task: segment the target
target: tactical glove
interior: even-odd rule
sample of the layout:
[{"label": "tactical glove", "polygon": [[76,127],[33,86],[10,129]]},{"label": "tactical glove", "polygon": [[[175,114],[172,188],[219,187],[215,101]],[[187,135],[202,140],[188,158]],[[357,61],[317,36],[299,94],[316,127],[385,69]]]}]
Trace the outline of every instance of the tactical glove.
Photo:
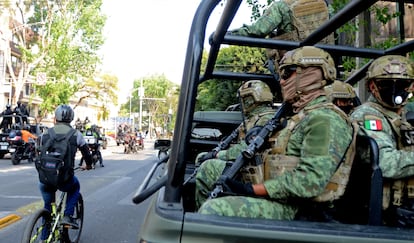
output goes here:
[{"label": "tactical glove", "polygon": [[205,161],[211,159],[216,158],[218,152],[216,151],[211,151],[207,153],[202,156],[198,159],[198,163],[200,164]]},{"label": "tactical glove", "polygon": [[239,181],[228,178],[227,178],[223,186],[225,192],[237,194],[237,195],[254,196],[255,194],[253,188],[252,183],[243,183]]}]

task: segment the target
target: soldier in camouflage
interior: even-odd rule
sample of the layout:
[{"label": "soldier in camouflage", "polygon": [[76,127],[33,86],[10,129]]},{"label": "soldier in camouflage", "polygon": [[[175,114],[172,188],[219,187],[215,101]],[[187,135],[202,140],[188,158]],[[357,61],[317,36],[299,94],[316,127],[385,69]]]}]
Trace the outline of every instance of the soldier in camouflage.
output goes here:
[{"label": "soldier in camouflage", "polygon": [[336,80],[333,83],[325,87],[326,95],[334,104],[343,110],[346,114],[350,114],[353,108],[359,105],[360,105],[360,103],[355,91],[351,85],[342,81]]},{"label": "soldier in camouflage", "polygon": [[[380,150],[379,152],[380,166],[384,178],[383,203],[383,209],[385,209],[385,220],[387,224],[392,225],[407,226],[414,227],[414,130],[413,126],[404,119],[403,109],[407,101],[409,93],[413,91],[414,75],[414,69],[412,61],[403,56],[395,55],[388,55],[376,59],[370,66],[367,73],[366,84],[368,89],[371,94],[367,101],[352,112],[351,119],[357,121],[360,127],[359,132],[361,134],[370,136],[376,140]],[[404,220],[395,215],[408,216],[401,211],[411,212],[407,218],[411,218],[411,223]]]},{"label": "soldier in camouflage", "polygon": [[[284,40],[299,41],[303,40],[313,31],[329,19],[329,12],[327,4],[324,0],[281,0],[271,3],[262,16],[250,25],[244,25],[240,28],[229,31],[228,33],[232,35],[248,36],[253,37],[265,37]],[[268,49],[267,54],[270,59],[279,62],[286,50],[280,50]],[[332,35],[322,41],[324,43],[333,43],[333,37]]]},{"label": "soldier in camouflage", "polygon": [[[245,120],[239,129],[246,130],[239,132],[240,136],[239,143],[232,145],[229,149],[220,151],[212,155],[211,153],[203,153],[197,157],[196,161],[200,166],[197,170],[196,178],[196,204],[198,208],[207,198],[215,183],[218,178],[211,178],[205,174],[208,173],[212,173],[220,175],[227,163],[234,161],[241,152],[243,150],[247,147],[246,140],[245,131],[253,132],[255,127],[263,126],[267,121],[273,117],[275,110],[272,106],[273,102],[273,95],[269,87],[265,82],[258,80],[250,80],[241,85],[238,91],[238,95],[240,99],[243,115]],[[247,133],[247,139],[254,135]],[[197,183],[201,180],[203,183]]]},{"label": "soldier in camouflage", "polygon": [[[295,218],[299,209],[305,204],[331,200],[329,196],[325,198],[321,195],[331,195],[328,185],[338,166],[343,159],[352,140],[352,126],[345,113],[330,102],[325,95],[324,86],[333,82],[336,75],[336,70],[331,56],[326,52],[318,48],[306,46],[287,52],[280,62],[283,100],[291,104],[295,115],[288,118],[286,127],[269,138],[269,147],[262,153],[265,173],[262,183],[245,183],[232,179],[226,180],[224,188],[241,196],[227,196],[206,200],[199,210],[199,213],[229,216],[287,220],[291,220]],[[222,172],[223,166],[219,168],[205,168],[212,173],[206,173],[198,178],[198,182],[202,183],[206,179],[210,181],[218,178]]]}]

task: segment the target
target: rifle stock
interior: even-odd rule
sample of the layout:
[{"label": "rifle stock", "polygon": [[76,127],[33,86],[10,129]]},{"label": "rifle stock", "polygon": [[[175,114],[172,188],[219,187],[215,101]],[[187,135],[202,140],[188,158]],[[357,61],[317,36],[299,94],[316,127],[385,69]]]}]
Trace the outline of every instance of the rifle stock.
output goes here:
[{"label": "rifle stock", "polygon": [[267,139],[273,132],[281,129],[282,128],[280,120],[285,116],[287,112],[290,108],[290,104],[284,102],[279,108],[272,119],[269,120],[266,125],[262,128],[258,134],[245,150],[243,150],[231,167],[224,171],[217,181],[214,189],[210,194],[210,198],[215,198],[219,196],[219,194],[223,192],[223,186],[225,182],[228,178],[233,179],[241,168],[244,166],[246,160],[252,159],[257,151],[260,150]]}]

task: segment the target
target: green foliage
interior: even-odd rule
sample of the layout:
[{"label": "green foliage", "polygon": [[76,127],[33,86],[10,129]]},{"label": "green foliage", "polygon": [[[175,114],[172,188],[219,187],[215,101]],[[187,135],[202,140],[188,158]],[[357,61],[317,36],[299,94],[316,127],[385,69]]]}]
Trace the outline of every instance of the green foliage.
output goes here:
[{"label": "green foliage", "polygon": [[[74,97],[74,94],[79,91],[84,91],[86,80],[93,80],[96,72],[96,66],[100,63],[100,58],[97,53],[104,40],[102,33],[106,18],[100,11],[102,0],[83,0],[79,1],[61,1],[57,2],[43,1],[34,1],[26,2],[27,7],[34,10],[34,14],[29,20],[30,23],[46,23],[42,26],[36,26],[36,30],[39,35],[38,41],[35,43],[40,47],[40,52],[36,57],[40,59],[34,69],[34,75],[38,72],[45,72],[47,76],[54,80],[49,80],[47,85],[37,87],[37,93],[46,103],[51,104],[53,108],[60,103],[54,104],[55,99],[51,99],[47,92],[52,92],[56,94],[68,92],[62,90],[59,83],[66,83],[71,87],[67,90],[72,92],[69,96],[61,95],[68,98],[58,101],[61,103],[69,103],[69,98]],[[51,107],[48,111],[54,111]]]},{"label": "green foliage", "polygon": [[[144,95],[142,99],[142,112],[147,112],[151,118],[153,123],[157,126],[164,127],[167,119],[170,132],[174,123],[176,111],[178,103],[179,90],[179,86],[167,79],[165,75],[153,75],[146,77],[134,81],[133,88],[127,102],[122,105],[120,113],[129,116],[129,112],[131,107],[131,113],[139,113],[140,103],[139,90],[141,86],[141,80],[144,91]],[[143,117],[143,120],[148,121],[149,117]],[[169,113],[171,112],[172,117],[168,118]]]},{"label": "green foliage", "polygon": [[225,82],[220,80],[209,80],[199,85],[197,100],[195,110],[197,111],[220,110],[225,110],[228,106],[239,103],[237,96],[237,91],[240,86],[242,82],[240,81],[229,82]]},{"label": "green foliage", "polygon": [[[44,99],[39,108],[40,112],[39,116],[44,117],[49,113],[55,110],[56,107],[60,104],[66,104],[68,100],[69,100],[73,93],[73,86],[68,82],[63,81],[59,81],[54,83],[50,82],[48,82],[42,87],[43,88],[38,90],[39,94],[39,96],[48,97],[47,99]],[[60,90],[60,92],[55,92],[56,88]]]},{"label": "green foliage", "polygon": [[[265,49],[259,48],[254,48],[242,46],[231,46],[222,49],[217,59],[216,66],[217,70],[222,70],[236,72],[245,72],[264,73],[268,72],[267,68],[264,66],[266,59]],[[195,109],[198,110],[225,110],[228,106],[239,102],[236,96],[237,90],[240,86],[242,82],[220,82],[220,80],[210,80],[200,84],[198,92],[197,101]],[[203,58],[204,64],[206,56],[204,52]]]},{"label": "green foliage", "polygon": [[376,20],[380,22],[385,25],[386,24],[394,18],[396,18],[401,15],[399,14],[401,13],[397,12],[392,13],[388,7],[381,7],[377,5],[374,5],[372,8],[373,12],[374,11],[376,18]]}]

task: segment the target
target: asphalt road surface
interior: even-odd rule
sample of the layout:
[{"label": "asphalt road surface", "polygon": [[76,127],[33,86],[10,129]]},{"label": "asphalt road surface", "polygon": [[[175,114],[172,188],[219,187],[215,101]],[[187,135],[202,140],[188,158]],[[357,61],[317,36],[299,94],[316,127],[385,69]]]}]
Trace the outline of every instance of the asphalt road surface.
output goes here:
[{"label": "asphalt road surface", "polygon": [[[123,145],[117,146],[113,144],[103,151],[104,167],[97,166],[95,170],[77,172],[76,174],[81,184],[81,190],[85,203],[85,212],[84,225],[80,242],[86,243],[97,242],[101,243],[108,242],[137,242],[137,236],[150,199],[145,201],[138,205],[132,204],[132,198],[140,184],[151,167],[157,160],[156,155],[157,151],[153,150],[153,141],[146,141],[144,150],[134,154],[123,154]],[[43,206],[41,196],[38,187],[38,178],[34,165],[24,161],[19,165],[13,166],[7,154],[5,158],[0,161],[0,243],[13,243],[20,242],[24,228],[31,213]],[[9,225],[1,223],[6,218],[13,219]]]}]

